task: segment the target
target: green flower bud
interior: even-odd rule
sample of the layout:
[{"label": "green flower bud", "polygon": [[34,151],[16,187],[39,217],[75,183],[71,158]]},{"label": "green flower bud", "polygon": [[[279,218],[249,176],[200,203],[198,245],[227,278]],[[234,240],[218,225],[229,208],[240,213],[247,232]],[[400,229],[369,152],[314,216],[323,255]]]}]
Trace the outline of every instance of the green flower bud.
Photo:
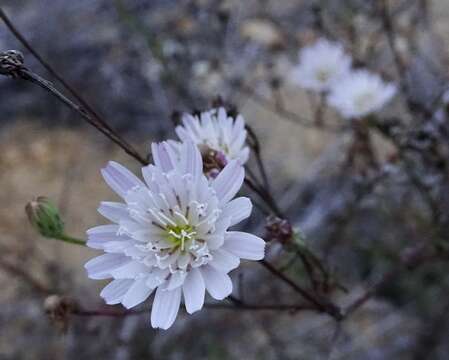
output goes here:
[{"label": "green flower bud", "polygon": [[43,236],[49,238],[61,238],[64,234],[64,224],[59,214],[57,207],[47,198],[42,196],[27,204],[25,209],[29,220],[33,227]]}]

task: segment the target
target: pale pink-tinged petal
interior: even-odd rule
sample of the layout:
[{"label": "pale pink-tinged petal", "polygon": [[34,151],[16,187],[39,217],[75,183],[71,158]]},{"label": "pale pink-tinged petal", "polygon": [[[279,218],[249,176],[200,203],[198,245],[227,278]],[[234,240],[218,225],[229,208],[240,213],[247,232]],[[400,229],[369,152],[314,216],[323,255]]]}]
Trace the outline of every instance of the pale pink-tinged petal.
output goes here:
[{"label": "pale pink-tinged petal", "polygon": [[109,283],[106,287],[105,286],[99,295],[104,299],[107,304],[112,305],[120,303],[127,292],[134,282],[134,280],[126,279],[122,279],[118,280],[114,280]]},{"label": "pale pink-tinged petal", "polygon": [[223,249],[219,249],[212,252],[213,259],[208,264],[218,271],[227,273],[232,270],[238,267],[240,263],[239,257]]},{"label": "pale pink-tinged petal", "polygon": [[146,285],[146,278],[141,278],[143,279],[135,280],[133,284],[129,289],[124,296],[122,302],[121,300],[122,305],[129,309],[141,303],[147,299],[150,295],[154,289],[151,288]]},{"label": "pale pink-tinged petal", "polygon": [[220,172],[216,179],[212,182],[212,186],[216,193],[219,200],[222,205],[230,201],[237,193],[240,189],[243,183],[244,177],[244,168],[238,160],[233,160]]},{"label": "pale pink-tinged petal", "polygon": [[227,232],[225,239],[224,244],[222,248],[243,259],[254,260],[260,260],[264,258],[265,242],[264,240],[254,235],[248,233],[242,232]]},{"label": "pale pink-tinged petal", "polygon": [[111,161],[106,167],[101,170],[101,172],[106,182],[117,194],[123,198],[125,197],[127,192],[137,186],[144,186],[143,182],[137,177],[127,169],[123,166],[115,162]]},{"label": "pale pink-tinged petal", "polygon": [[231,218],[230,226],[237,224],[250,216],[252,209],[252,204],[249,198],[243,197],[235,198],[223,206],[221,217],[227,217]]},{"label": "pale pink-tinged petal", "polygon": [[205,284],[200,270],[193,268],[188,274],[184,282],[183,287],[183,291],[185,304],[187,312],[191,314],[199,310],[203,307],[205,295]]},{"label": "pale pink-tinged petal", "polygon": [[230,277],[225,273],[220,272],[216,270],[210,266],[206,265],[200,269],[205,282],[206,288],[209,293],[214,299],[218,300],[222,300],[228,296],[232,293],[232,283]]},{"label": "pale pink-tinged petal", "polygon": [[121,254],[111,254],[107,253],[109,254],[104,254],[90,260],[84,266],[88,273],[88,277],[92,279],[105,279],[111,277],[110,273],[115,269],[124,265],[133,260]]},{"label": "pale pink-tinged petal", "polygon": [[153,304],[151,314],[151,324],[153,328],[161,328],[165,330],[169,328],[174,322],[178,313],[180,305],[181,297],[181,286],[171,291],[163,290],[158,286],[156,293]]}]

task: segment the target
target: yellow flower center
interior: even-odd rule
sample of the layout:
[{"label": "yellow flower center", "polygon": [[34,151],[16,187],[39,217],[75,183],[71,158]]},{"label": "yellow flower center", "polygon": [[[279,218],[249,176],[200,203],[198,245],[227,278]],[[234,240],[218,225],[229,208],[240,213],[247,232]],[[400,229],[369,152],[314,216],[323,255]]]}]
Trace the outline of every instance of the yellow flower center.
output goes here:
[{"label": "yellow flower center", "polygon": [[318,70],[316,75],[319,82],[320,82],[324,83],[328,81],[330,76],[331,75],[329,70],[321,69],[319,70]]},{"label": "yellow flower center", "polygon": [[185,245],[186,241],[192,240],[196,234],[196,232],[192,226],[188,225],[182,225],[172,226],[170,225],[166,227],[168,232],[167,237],[168,241],[174,245],[174,249],[180,247],[183,252],[185,249]]},{"label": "yellow flower center", "polygon": [[375,97],[373,93],[369,92],[367,92],[360,94],[355,100],[355,105],[356,109],[360,111],[364,111],[372,104],[375,99]]}]

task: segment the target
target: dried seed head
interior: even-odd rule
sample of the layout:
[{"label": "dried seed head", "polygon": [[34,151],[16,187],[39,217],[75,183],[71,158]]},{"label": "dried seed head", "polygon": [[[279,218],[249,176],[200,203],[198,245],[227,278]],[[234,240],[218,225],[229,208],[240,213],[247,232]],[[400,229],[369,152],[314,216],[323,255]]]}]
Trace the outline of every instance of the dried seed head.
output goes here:
[{"label": "dried seed head", "polygon": [[54,295],[49,295],[44,301],[44,309],[50,318],[50,319],[62,332],[66,332],[67,330],[71,313],[77,308],[77,306],[74,300],[66,296]]},{"label": "dried seed head", "polygon": [[24,69],[24,58],[22,54],[18,51],[14,50],[8,50],[0,53],[0,74],[3,75],[9,76],[17,79],[20,75],[20,71]]},{"label": "dried seed head", "polygon": [[291,225],[287,220],[274,216],[269,216],[266,220],[265,228],[267,232],[266,237],[268,241],[277,241],[283,244],[290,243],[293,239],[294,234],[293,229]]}]

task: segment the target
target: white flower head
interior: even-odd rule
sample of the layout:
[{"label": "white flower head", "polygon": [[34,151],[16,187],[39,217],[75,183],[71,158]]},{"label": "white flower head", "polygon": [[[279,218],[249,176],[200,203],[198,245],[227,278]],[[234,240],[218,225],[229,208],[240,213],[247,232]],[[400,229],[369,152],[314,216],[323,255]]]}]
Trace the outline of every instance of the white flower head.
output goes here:
[{"label": "white flower head", "polygon": [[449,89],[446,89],[441,95],[440,104],[439,108],[437,110],[434,116],[436,121],[440,123],[444,123],[446,120],[448,116],[449,95]]},{"label": "white flower head", "polygon": [[172,325],[177,315],[182,297],[188,314],[200,310],[204,305],[205,289],[214,299],[221,300],[232,293],[232,283],[228,273],[239,266],[240,259],[259,260],[264,257],[265,242],[258,237],[245,232],[229,231],[228,228],[238,223],[250,215],[252,208],[249,198],[241,197],[233,199],[243,183],[244,169],[238,160],[230,161],[213,181],[209,181],[203,173],[201,154],[196,146],[190,142],[183,143],[179,154],[168,142],[151,145],[155,164],[142,168],[143,182],[120,164],[111,161],[102,171],[103,177],[108,184],[125,202],[102,202],[98,211],[114,224],[98,226],[88,230],[88,246],[106,252],[84,264],[91,279],[113,279],[100,293],[108,304],[121,304],[129,309],[145,301],[155,289],[155,295],[151,312],[151,323],[154,328],[167,329]]},{"label": "white flower head", "polygon": [[189,114],[184,114],[182,120],[182,125],[177,126],[175,130],[178,136],[182,142],[191,141],[197,145],[202,153],[206,172],[209,165],[213,167],[214,165],[209,162],[216,163],[218,170],[232,160],[239,160],[242,165],[248,160],[249,154],[249,149],[246,143],[247,132],[245,129],[245,122],[243,117],[239,114],[235,119],[229,116],[224,108],[221,107],[204,112],[197,116]]},{"label": "white flower head", "polygon": [[397,89],[394,84],[385,82],[377,75],[365,70],[359,70],[351,73],[334,86],[331,91],[328,98],[329,104],[333,106],[346,118],[355,118],[362,117],[377,111],[384,107],[393,97],[396,93]]},{"label": "white flower head", "polygon": [[318,39],[315,43],[300,50],[299,55],[299,62],[293,70],[292,77],[292,81],[304,88],[320,92],[329,90],[331,86],[348,73],[351,67],[351,57],[346,54],[342,45],[338,43],[331,42],[325,39]]}]

